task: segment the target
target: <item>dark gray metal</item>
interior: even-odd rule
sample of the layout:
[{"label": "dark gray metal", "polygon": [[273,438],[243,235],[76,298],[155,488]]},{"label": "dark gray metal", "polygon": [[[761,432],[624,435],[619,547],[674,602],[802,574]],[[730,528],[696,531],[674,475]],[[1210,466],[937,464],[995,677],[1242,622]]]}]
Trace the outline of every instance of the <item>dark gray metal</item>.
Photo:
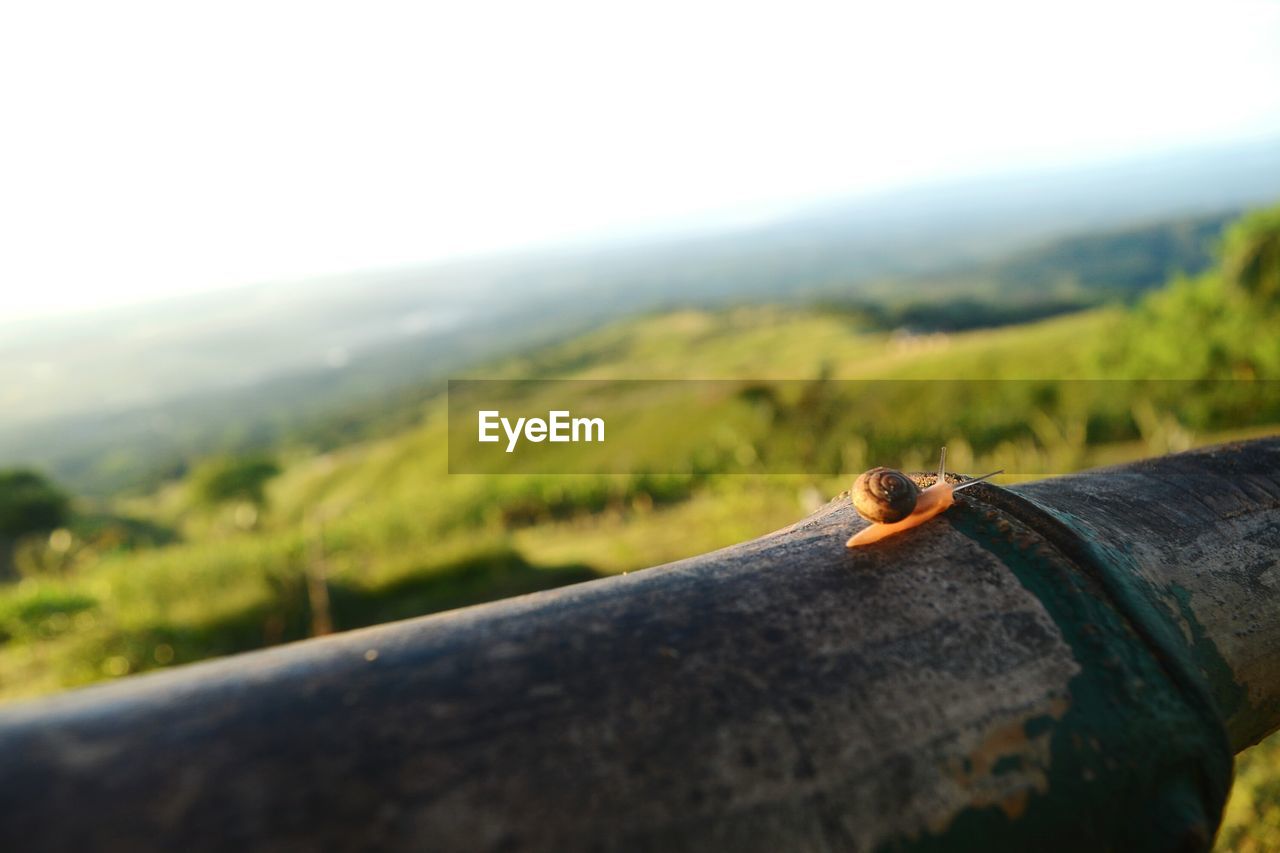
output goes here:
[{"label": "dark gray metal", "polygon": [[1216,448],[1004,490],[980,485],[938,520],[874,546],[849,552],[844,541],[860,524],[844,496],[796,526],[736,547],[634,574],[140,677],[3,709],[0,718],[0,850],[402,849],[675,850],[1065,849],[1194,850],[1209,844],[1225,794],[1231,753],[1280,724],[1280,438]]}]

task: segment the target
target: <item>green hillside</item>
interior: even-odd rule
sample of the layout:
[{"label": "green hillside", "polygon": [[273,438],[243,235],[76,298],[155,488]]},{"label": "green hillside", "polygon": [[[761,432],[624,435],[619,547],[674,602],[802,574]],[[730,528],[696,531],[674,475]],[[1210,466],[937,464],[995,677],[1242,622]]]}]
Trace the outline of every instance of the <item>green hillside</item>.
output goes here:
[{"label": "green hillside", "polygon": [[635,313],[682,307],[718,308],[739,303],[821,304],[869,329],[962,330],[1015,324],[1135,297],[1176,272],[1199,273],[1209,265],[1220,226],[1233,214],[1217,213],[1119,228],[1093,222],[1090,231],[1029,235],[997,251],[953,250],[925,262],[922,242],[936,250],[940,240],[915,231],[896,235],[892,252],[876,236],[876,217],[808,223],[810,230],[750,231],[600,250],[505,258],[441,268],[252,288],[8,330],[0,336],[0,464],[35,464],[81,494],[110,495],[127,489],[145,491],[186,472],[190,459],[217,453],[250,453],[296,441],[326,448],[401,431],[416,420],[422,398],[461,368],[577,334]]},{"label": "green hillside", "polygon": [[[13,560],[21,579],[0,587],[0,698],[30,696],[109,678],[642,568],[741,541],[791,523],[846,487],[851,476],[874,461],[866,443],[844,426],[848,403],[835,392],[817,402],[776,401],[764,429],[742,428],[732,439],[755,460],[791,450],[801,431],[813,436],[807,475],[769,475],[764,465],[701,466],[680,474],[479,476],[447,474],[445,398],[432,395],[416,412],[412,426],[394,435],[325,451],[294,445],[272,460],[213,460],[190,477],[144,497],[80,504],[68,529],[22,541]],[[1279,225],[1273,213],[1254,216],[1227,241],[1222,268],[1173,285],[1133,309],[1098,309],[1017,326],[949,334],[882,331],[855,311],[771,306],[651,314],[474,370],[475,377],[794,379],[822,388],[835,379],[1026,379],[1013,399],[994,392],[956,403],[965,416],[1001,415],[994,428],[945,434],[953,469],[1069,471],[1276,429],[1268,410],[1241,421],[1222,385],[1197,385],[1195,416],[1179,417],[1146,403],[1070,415],[1036,391],[1055,380],[1149,374],[1171,350],[1193,360],[1201,379],[1280,376],[1276,325],[1280,309],[1271,268]],[[1236,850],[1280,840],[1280,745],[1265,744],[1246,756],[1224,834]],[[881,416],[902,435],[902,462],[925,465],[936,450],[935,438],[917,430],[931,415],[906,405]],[[648,430],[653,453],[673,453],[675,431]],[[248,470],[267,482],[262,495],[225,473]],[[737,399],[724,402],[727,423],[743,406]],[[1200,329],[1195,341],[1186,341],[1183,323]]]},{"label": "green hillside", "polygon": [[[482,477],[447,474],[444,399],[436,396],[424,405],[419,425],[394,437],[315,454],[296,449],[267,489],[265,509],[248,525],[234,505],[208,508],[187,480],[154,494],[101,507],[98,515],[143,519],[177,541],[158,547],[135,547],[136,533],[73,528],[73,543],[60,553],[41,543],[19,555],[27,577],[0,590],[0,630],[10,640],[0,647],[0,696],[28,695],[122,674],[303,637],[312,629],[306,575],[322,562],[336,628],[349,628],[611,572],[634,570],[755,536],[791,521],[845,486],[843,477],[707,476]],[[1104,312],[1076,315],[1022,327],[904,341],[886,333],[866,333],[846,317],[767,306],[719,312],[686,311],[628,322],[485,369],[486,376],[805,378],[825,370],[838,377],[1008,376],[1083,375],[1089,368],[1078,342],[1097,337],[1117,316]],[[951,450],[958,468],[969,464],[962,443]],[[1082,353],[1073,363],[1061,357],[1072,350]]]}]

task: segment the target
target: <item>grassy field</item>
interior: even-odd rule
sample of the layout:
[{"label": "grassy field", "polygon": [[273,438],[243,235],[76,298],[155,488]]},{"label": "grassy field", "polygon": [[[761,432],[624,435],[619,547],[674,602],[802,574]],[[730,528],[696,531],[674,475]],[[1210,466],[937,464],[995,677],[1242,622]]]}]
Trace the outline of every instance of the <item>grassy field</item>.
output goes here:
[{"label": "grassy field", "polygon": [[[807,475],[770,475],[763,464],[740,474],[712,468],[667,475],[448,475],[447,416],[443,395],[423,399],[417,426],[398,435],[321,454],[298,446],[281,450],[281,473],[269,482],[263,505],[203,503],[190,478],[145,496],[83,506],[69,532],[25,545],[20,581],[0,587],[0,699],[16,699],[139,672],[651,566],[741,541],[793,522],[848,486],[852,474],[881,460],[839,420],[848,404],[836,395],[824,405],[825,431]],[[483,377],[775,379],[1084,379],[1114,376],[1115,342],[1147,319],[1120,309],[1100,309],[1020,326],[947,335],[873,332],[854,313],[762,306],[720,311],[679,311],[629,321],[474,372]],[[1010,413],[1022,426],[1021,433],[964,431],[944,435],[954,470],[1071,471],[1274,430],[1270,424],[1214,420],[1213,411],[1194,422],[1136,404],[1106,415],[1123,423],[1063,416],[1052,406],[1021,400],[973,400],[969,410]],[[1280,742],[1268,742],[1245,753],[1221,840],[1222,850],[1280,850]],[[902,463],[927,467],[936,438],[910,432],[924,414],[902,410]],[[760,459],[791,438],[785,428],[771,428],[737,437]],[[670,453],[667,434],[650,429],[653,453]]]}]

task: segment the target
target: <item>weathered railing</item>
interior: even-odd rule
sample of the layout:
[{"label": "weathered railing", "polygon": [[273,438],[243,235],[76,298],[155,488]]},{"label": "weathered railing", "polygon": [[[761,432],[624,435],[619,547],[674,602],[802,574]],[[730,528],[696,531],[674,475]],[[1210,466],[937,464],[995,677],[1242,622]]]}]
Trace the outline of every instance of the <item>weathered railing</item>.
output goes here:
[{"label": "weathered railing", "polygon": [[840,498],[800,524],[755,541],[648,571],[137,678],[0,711],[0,850],[384,849],[443,850],[1196,850],[1208,846],[1229,787],[1232,754],[1280,725],[1280,439],[1265,439],[1005,489],[977,486],[943,516],[907,534],[852,552],[843,543],[860,521]]}]

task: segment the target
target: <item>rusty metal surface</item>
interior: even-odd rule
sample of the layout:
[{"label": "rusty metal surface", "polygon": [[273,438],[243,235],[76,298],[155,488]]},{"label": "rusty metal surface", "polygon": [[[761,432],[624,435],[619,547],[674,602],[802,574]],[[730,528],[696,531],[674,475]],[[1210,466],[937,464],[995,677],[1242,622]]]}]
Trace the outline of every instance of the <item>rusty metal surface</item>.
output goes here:
[{"label": "rusty metal surface", "polygon": [[1265,658],[1280,644],[1276,557],[1280,550],[1280,440],[1270,439],[1004,490],[976,486],[957,507],[911,533],[851,553],[843,543],[861,522],[842,498],[795,526],[743,545],[638,573],[105,685],[0,710],[0,850],[171,850],[175,849],[690,850],[1058,849],[1193,850],[1207,847],[1227,793],[1231,749],[1276,726],[1280,676]]}]

